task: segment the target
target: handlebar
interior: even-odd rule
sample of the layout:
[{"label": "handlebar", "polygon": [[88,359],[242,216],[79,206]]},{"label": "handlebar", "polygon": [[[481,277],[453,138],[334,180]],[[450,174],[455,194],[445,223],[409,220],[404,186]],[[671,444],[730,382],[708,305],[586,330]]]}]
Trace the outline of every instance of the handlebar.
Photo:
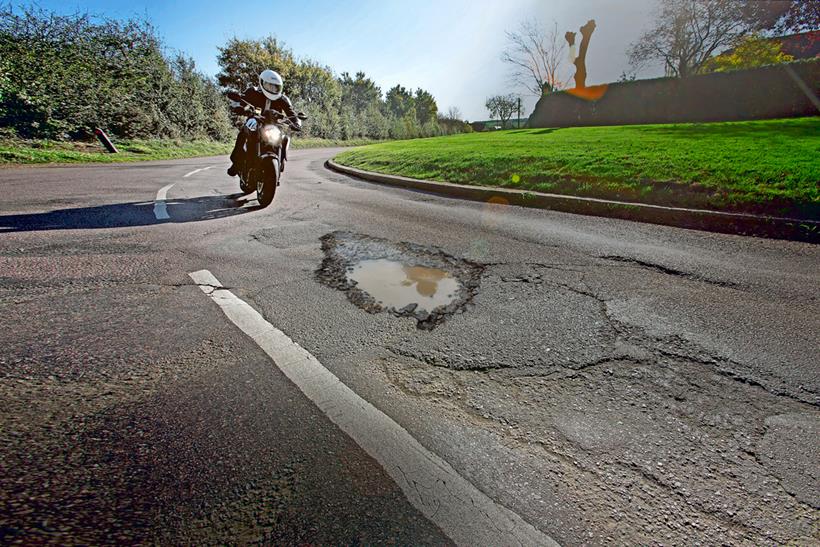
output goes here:
[{"label": "handlebar", "polygon": [[[302,119],[298,114],[293,116],[287,116],[282,112],[270,109],[263,112],[261,118],[267,123],[284,123],[294,131],[301,131],[301,125],[298,120]],[[256,116],[256,107],[245,100],[237,93],[232,92],[227,95],[230,100],[241,104],[232,107],[231,109],[235,114],[251,116]]]}]

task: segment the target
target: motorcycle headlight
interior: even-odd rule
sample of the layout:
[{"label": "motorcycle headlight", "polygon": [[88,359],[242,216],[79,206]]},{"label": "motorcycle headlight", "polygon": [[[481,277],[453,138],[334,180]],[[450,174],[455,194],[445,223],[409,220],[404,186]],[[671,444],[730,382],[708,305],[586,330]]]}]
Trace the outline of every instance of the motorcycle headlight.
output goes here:
[{"label": "motorcycle headlight", "polygon": [[272,145],[277,145],[281,143],[282,139],[282,132],[278,127],[271,125],[268,126],[264,127],[261,133],[262,139],[266,142]]}]

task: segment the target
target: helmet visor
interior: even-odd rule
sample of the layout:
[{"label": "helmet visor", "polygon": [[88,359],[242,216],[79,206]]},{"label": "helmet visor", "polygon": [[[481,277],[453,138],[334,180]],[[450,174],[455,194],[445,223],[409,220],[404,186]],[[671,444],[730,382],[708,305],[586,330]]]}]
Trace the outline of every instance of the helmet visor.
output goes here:
[{"label": "helmet visor", "polygon": [[281,93],[282,87],[281,85],[273,82],[262,81],[262,86],[265,91],[274,95],[277,95]]}]

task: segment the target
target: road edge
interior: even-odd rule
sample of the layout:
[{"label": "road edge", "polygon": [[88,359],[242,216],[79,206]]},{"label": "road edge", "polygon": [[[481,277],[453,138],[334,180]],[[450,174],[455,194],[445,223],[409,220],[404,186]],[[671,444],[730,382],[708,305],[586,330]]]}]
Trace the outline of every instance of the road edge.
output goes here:
[{"label": "road edge", "polygon": [[820,221],[806,220],[645,204],[502,188],[473,186],[432,181],[366,171],[339,164],[329,158],[325,163],[325,167],[333,171],[367,181],[408,189],[427,192],[449,197],[474,201],[490,202],[558,211],[569,213],[611,218],[736,235],[753,236],[806,242],[816,244],[820,243]]}]

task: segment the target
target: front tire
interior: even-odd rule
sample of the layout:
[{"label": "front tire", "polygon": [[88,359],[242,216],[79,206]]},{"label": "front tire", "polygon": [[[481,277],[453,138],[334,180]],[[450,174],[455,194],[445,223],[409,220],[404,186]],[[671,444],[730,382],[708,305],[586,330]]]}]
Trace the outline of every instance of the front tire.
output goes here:
[{"label": "front tire", "polygon": [[257,199],[261,208],[268,207],[274,198],[278,184],[280,175],[279,166],[279,161],[276,159],[272,159],[267,162],[263,171],[257,181]]},{"label": "front tire", "polygon": [[243,194],[248,194],[255,190],[254,188],[249,180],[250,176],[244,176],[240,175],[240,180],[239,185],[240,189]]},{"label": "front tire", "polygon": [[239,186],[242,193],[249,194],[256,190],[256,183],[257,175],[256,170],[252,165],[248,165],[249,160],[245,159],[242,163],[239,169]]}]

